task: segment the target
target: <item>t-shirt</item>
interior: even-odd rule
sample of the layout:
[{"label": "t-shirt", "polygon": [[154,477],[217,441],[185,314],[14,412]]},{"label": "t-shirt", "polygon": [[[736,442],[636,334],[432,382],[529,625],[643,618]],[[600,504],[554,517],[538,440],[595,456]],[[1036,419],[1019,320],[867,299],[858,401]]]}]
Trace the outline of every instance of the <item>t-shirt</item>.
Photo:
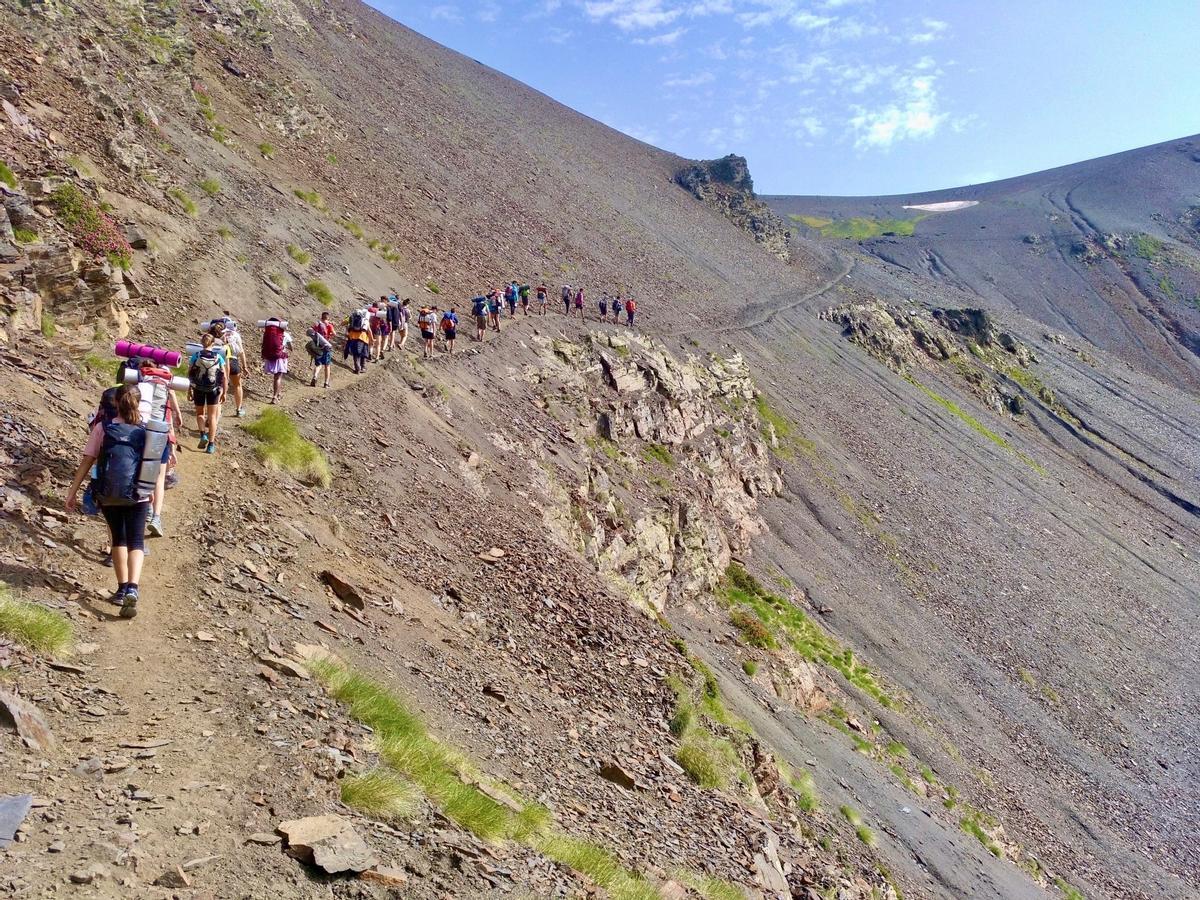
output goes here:
[{"label": "t-shirt", "polygon": [[226,331],[223,338],[226,359],[227,363],[231,359],[242,360],[245,356],[244,344],[240,333],[236,331]]},{"label": "t-shirt", "polygon": [[328,340],[331,341],[335,333],[335,329],[331,321],[319,321],[313,325],[313,331],[319,333]]}]

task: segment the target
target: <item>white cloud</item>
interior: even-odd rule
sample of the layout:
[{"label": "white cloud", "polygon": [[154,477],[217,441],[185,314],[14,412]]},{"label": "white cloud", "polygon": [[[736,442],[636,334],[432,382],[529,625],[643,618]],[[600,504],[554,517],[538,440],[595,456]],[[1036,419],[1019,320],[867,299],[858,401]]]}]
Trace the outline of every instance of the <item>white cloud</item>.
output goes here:
[{"label": "white cloud", "polygon": [[646,38],[638,38],[634,39],[633,43],[641,45],[654,46],[669,46],[674,44],[687,32],[686,28],[680,27],[668,32]]},{"label": "white cloud", "polygon": [[922,20],[923,31],[911,34],[908,38],[909,42],[915,44],[924,44],[931,43],[943,37],[949,28],[949,24],[940,20],[928,18]]},{"label": "white cloud", "polygon": [[667,79],[663,82],[663,86],[667,88],[690,87],[695,87],[710,83],[714,81],[716,76],[711,71],[706,71],[690,76],[674,76]]},{"label": "white cloud", "polygon": [[685,11],[682,7],[668,3],[664,0],[586,0],[583,5],[585,13],[595,21],[610,21],[622,30],[648,29],[670,25]]},{"label": "white cloud", "polygon": [[931,138],[948,117],[947,113],[939,111],[936,88],[936,74],[920,70],[900,76],[894,83],[895,101],[875,109],[857,108],[849,123],[855,137],[855,146],[860,149],[889,149],[896,141]]},{"label": "white cloud", "polygon": [[462,14],[457,6],[450,4],[441,4],[433,6],[429,9],[428,14],[431,19],[444,21],[454,23],[462,22]]}]

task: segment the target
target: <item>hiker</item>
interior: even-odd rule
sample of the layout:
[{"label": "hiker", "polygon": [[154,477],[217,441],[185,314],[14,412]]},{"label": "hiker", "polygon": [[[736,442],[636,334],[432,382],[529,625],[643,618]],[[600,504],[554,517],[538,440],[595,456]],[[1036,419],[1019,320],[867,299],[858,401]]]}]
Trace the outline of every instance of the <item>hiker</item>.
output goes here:
[{"label": "hiker", "polygon": [[189,384],[188,399],[194,403],[197,428],[200,433],[197,449],[215,455],[220,405],[223,400],[225,391],[225,357],[215,349],[215,338],[211,332],[203,335],[201,339],[201,350],[190,357],[188,374]]},{"label": "hiker", "polygon": [[475,319],[476,329],[476,342],[484,342],[484,336],[487,325],[487,315],[488,311],[487,298],[481,294],[472,299],[472,313]]},{"label": "hiker", "polygon": [[529,315],[530,294],[531,290],[530,285],[524,284],[518,288],[518,296],[524,317]]},{"label": "hiker", "polygon": [[570,285],[564,284],[561,289],[561,298],[564,305],[564,316],[569,316],[572,296],[572,290]]},{"label": "hiker", "polygon": [[490,321],[493,329],[498,332],[500,331],[500,317],[501,296],[498,289],[494,289],[488,296],[488,308]]},{"label": "hiker", "polygon": [[421,308],[418,318],[418,325],[423,343],[422,352],[425,359],[431,358],[433,354],[433,343],[437,321],[435,314],[428,306]]},{"label": "hiker", "polygon": [[515,317],[515,312],[518,299],[518,287],[516,282],[512,281],[505,287],[504,298],[508,311],[509,318]]},{"label": "hiker", "polygon": [[360,374],[365,371],[370,351],[370,333],[368,320],[369,314],[367,308],[361,308],[351,312],[346,322],[347,330],[347,338],[344,350],[343,358],[353,357],[353,370],[355,374]]},{"label": "hiker", "polygon": [[388,331],[385,350],[394,351],[397,332],[399,330],[400,318],[400,301],[394,292],[386,298],[386,307]]},{"label": "hiker", "polygon": [[440,324],[446,347],[446,352],[452,356],[455,342],[458,323],[458,319],[455,308],[451,307],[449,310],[443,313]]},{"label": "hiker", "polygon": [[410,306],[411,302],[411,298],[406,298],[400,305],[398,309],[399,320],[398,325],[399,342],[398,349],[403,349],[407,339],[411,314]]},{"label": "hiker", "polygon": [[170,370],[158,367],[150,358],[144,358],[140,361],[137,387],[139,394],[139,413],[143,422],[154,420],[168,423],[169,429],[151,502],[151,510],[147,525],[147,531],[152,537],[164,537],[161,515],[165,502],[166,478],[174,455],[174,448],[177,442],[177,429],[182,429],[183,421],[176,397],[170,386],[172,375]]},{"label": "hiker", "polygon": [[623,303],[622,294],[618,293],[612,304],[612,324],[619,324],[620,311],[623,309]]},{"label": "hiker", "polygon": [[379,361],[382,356],[383,331],[380,305],[372,302],[368,307],[368,322],[370,334],[370,361]]},{"label": "hiker", "polygon": [[625,300],[624,306],[626,315],[626,327],[633,327],[637,307],[636,302],[631,296]]},{"label": "hiker", "polygon": [[308,332],[310,339],[306,349],[312,359],[314,368],[310,386],[315,387],[320,373],[324,370],[323,388],[329,388],[331,379],[332,345],[335,330],[328,311],[323,311],[318,322],[313,325]]},{"label": "hiker", "polygon": [[146,438],[146,429],[142,424],[139,410],[140,394],[135,385],[119,387],[116,397],[116,417],[109,423],[99,419],[92,427],[66,498],[65,507],[68,512],[76,511],[78,490],[93,465],[97,464],[97,476],[93,485],[93,495],[109,527],[110,544],[117,589],[109,601],[120,606],[121,618],[134,618],[139,597],[139,584],[144,558],[144,533],[151,500],[138,491],[138,481]]},{"label": "hiker", "polygon": [[282,386],[283,376],[288,372],[288,353],[287,349],[290,339],[286,331],[286,324],[276,317],[272,317],[265,321],[261,351],[264,373],[272,376],[272,396],[269,402],[276,405],[282,398]]},{"label": "hiker", "polygon": [[235,322],[226,312],[221,335],[216,336],[225,344],[225,358],[229,382],[228,386],[232,393],[236,408],[235,416],[240,417],[245,416],[243,374],[248,371],[248,367],[244,342]]},{"label": "hiker", "polygon": [[[87,428],[89,433],[94,426],[99,423],[105,426],[116,420],[118,414],[117,403],[117,395],[123,389],[124,385],[107,388],[102,394],[97,409],[88,415]],[[110,544],[102,551],[101,564],[110,568],[114,566]],[[84,501],[82,505],[84,514],[96,514],[98,509],[88,510],[88,503],[91,498],[88,492],[85,492]],[[97,473],[97,468],[94,463],[89,471],[89,477],[93,482]]]},{"label": "hiker", "polygon": [[541,316],[545,316],[547,311],[548,293],[545,283],[540,283],[536,291],[536,295]]},{"label": "hiker", "polygon": [[585,321],[584,304],[585,298],[584,289],[580,286],[575,295],[574,305],[578,313],[581,321]]},{"label": "hiker", "polygon": [[603,292],[598,302],[599,314],[599,318],[601,325],[607,321],[609,299],[607,292]]}]

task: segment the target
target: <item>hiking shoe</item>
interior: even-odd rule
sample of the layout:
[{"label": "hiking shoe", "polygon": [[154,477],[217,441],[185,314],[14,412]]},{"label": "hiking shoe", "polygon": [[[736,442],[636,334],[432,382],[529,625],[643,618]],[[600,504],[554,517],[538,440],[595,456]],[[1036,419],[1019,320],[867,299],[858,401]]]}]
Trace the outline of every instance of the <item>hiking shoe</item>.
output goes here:
[{"label": "hiking shoe", "polygon": [[[160,515],[153,515],[147,523],[147,532],[154,537],[163,537],[164,533]],[[211,443],[209,446],[213,446]]]},{"label": "hiking shoe", "polygon": [[167,474],[164,484],[165,489],[172,489],[178,485],[179,477],[176,472],[172,471]]},{"label": "hiking shoe", "polygon": [[123,606],[128,589],[123,586],[117,589],[106,601],[117,606]]},{"label": "hiking shoe", "polygon": [[315,377],[314,376],[310,382],[310,387],[316,387],[317,385],[317,381]]},{"label": "hiking shoe", "polygon": [[236,417],[245,417],[245,407],[238,407],[236,413]]},{"label": "hiking shoe", "polygon": [[201,450],[205,450],[209,443],[209,437],[207,433],[202,433],[200,438],[197,444],[197,449]]},{"label": "hiking shoe", "polygon": [[205,452],[208,454],[215,454],[216,450],[216,444],[217,443],[213,442],[208,444]]},{"label": "hiking shoe", "polygon": [[137,604],[139,597],[137,587],[131,587],[126,589],[122,597],[120,613],[119,614],[121,618],[130,619],[136,616],[137,612]]}]

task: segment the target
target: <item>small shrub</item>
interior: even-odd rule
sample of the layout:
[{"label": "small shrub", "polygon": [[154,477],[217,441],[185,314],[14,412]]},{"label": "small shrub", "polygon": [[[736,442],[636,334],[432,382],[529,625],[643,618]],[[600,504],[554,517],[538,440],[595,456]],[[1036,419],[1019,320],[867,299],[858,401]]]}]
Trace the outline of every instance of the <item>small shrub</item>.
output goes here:
[{"label": "small shrub", "polygon": [[18,184],[16,176],[10,167],[0,160],[0,183],[2,183],[11,189],[16,189]]},{"label": "small shrub", "polygon": [[748,646],[763,649],[778,649],[778,643],[768,627],[756,615],[744,608],[735,608],[730,615],[731,623],[739,630],[742,641]]},{"label": "small shrub", "polygon": [[175,200],[187,215],[191,217],[197,216],[198,212],[198,208],[194,200],[181,188],[177,187],[168,190],[168,195]]},{"label": "small shrub", "polygon": [[737,767],[737,755],[732,745],[727,739],[714,736],[700,729],[694,729],[686,733],[676,756],[676,760],[691,780],[701,787],[707,789],[723,789],[729,786]]},{"label": "small shrub", "polygon": [[43,336],[48,339],[53,338],[57,332],[57,328],[55,320],[52,314],[48,313],[42,313],[40,324],[40,329]]},{"label": "small shrub", "polygon": [[1163,244],[1159,239],[1147,234],[1138,234],[1133,236],[1132,243],[1134,253],[1139,257],[1146,260],[1152,260],[1162,252],[1163,248]]},{"label": "small shrub", "polygon": [[301,265],[308,265],[311,260],[311,254],[308,252],[293,244],[288,244],[286,250],[291,259]]},{"label": "small shrub", "polygon": [[17,244],[29,244],[39,241],[39,234],[34,230],[22,228],[14,228],[14,239]]},{"label": "small shrub", "polygon": [[669,467],[674,466],[675,462],[674,456],[668,448],[660,444],[653,443],[647,445],[643,448],[642,455],[647,461],[656,462]]},{"label": "small shrub", "polygon": [[362,240],[365,234],[362,228],[352,220],[344,219],[338,223],[357,240]]},{"label": "small shrub", "polygon": [[264,410],[257,421],[246,426],[246,430],[261,442],[255,452],[269,467],[289,472],[305,480],[326,487],[331,486],[332,478],[327,457],[316,445],[302,437],[291,418],[282,410],[275,408]]},{"label": "small shrub", "polygon": [[325,201],[317,191],[307,191],[300,189],[294,189],[293,193],[298,198],[314,208],[323,211],[327,208]]},{"label": "small shrub", "polygon": [[420,807],[421,790],[415,784],[384,768],[376,768],[362,774],[346,777],[341,784],[341,800],[348,806],[379,819],[394,820],[413,818]]},{"label": "small shrub", "polygon": [[758,663],[752,659],[747,659],[742,661],[742,668],[746,675],[753,677],[755,676],[758,669]]},{"label": "small shrub", "polygon": [[204,194],[212,199],[221,193],[222,188],[219,181],[215,178],[210,176],[199,183],[199,187]]},{"label": "small shrub", "polygon": [[259,144],[257,148],[261,155],[266,159],[273,159],[276,150],[272,144],[264,142]]},{"label": "small shrub", "polygon": [[334,297],[331,291],[327,285],[320,281],[310,281],[305,287],[306,292],[325,307],[331,307],[334,302]]},{"label": "small shrub", "polygon": [[331,152],[326,155],[326,161],[331,164],[336,165],[338,162],[338,157],[333,153]]},{"label": "small shrub", "polygon": [[132,260],[132,248],[121,230],[111,218],[76,185],[68,183],[57,188],[50,198],[60,220],[82,249],[97,258],[106,257],[110,262],[123,268],[128,268]]},{"label": "small shrub", "polygon": [[441,292],[439,285],[431,279],[432,280],[427,280],[426,285],[427,290],[436,295],[440,294]]},{"label": "small shrub", "polygon": [[36,604],[13,599],[7,586],[0,583],[0,634],[35,651],[55,655],[65,652],[71,644],[73,633],[72,623],[63,615]]}]

